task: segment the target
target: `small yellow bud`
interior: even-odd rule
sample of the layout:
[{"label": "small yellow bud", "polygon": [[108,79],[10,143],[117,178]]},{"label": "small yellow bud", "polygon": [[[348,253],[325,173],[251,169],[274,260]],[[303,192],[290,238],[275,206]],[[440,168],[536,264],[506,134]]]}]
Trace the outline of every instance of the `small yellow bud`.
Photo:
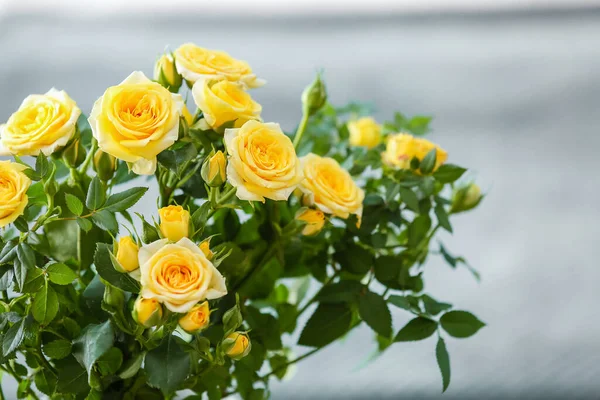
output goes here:
[{"label": "small yellow bud", "polygon": [[246,356],[250,352],[251,348],[251,343],[249,338],[247,334],[242,332],[233,332],[227,336],[224,342],[226,346],[228,345],[232,346],[226,351],[227,356],[233,359],[238,360]]},{"label": "small yellow bud", "polygon": [[94,169],[101,180],[106,182],[112,178],[116,169],[116,158],[110,154],[106,153],[99,149],[94,155],[93,162]]},{"label": "small yellow bud", "polygon": [[303,207],[296,212],[295,219],[306,223],[302,232],[303,235],[314,235],[321,231],[325,223],[325,216],[323,212],[319,210],[307,208]]},{"label": "small yellow bud", "polygon": [[204,180],[209,186],[213,187],[217,187],[222,185],[226,180],[226,169],[227,161],[225,156],[223,152],[219,150],[214,155],[207,157],[203,164],[201,171],[201,175]]},{"label": "small yellow bud", "polygon": [[119,239],[118,244],[116,259],[126,272],[131,272],[139,268],[138,254],[139,248],[136,242],[132,238],[131,236],[124,236]]},{"label": "small yellow bud", "polygon": [[452,201],[451,212],[456,213],[470,210],[474,208],[479,204],[483,197],[480,189],[478,185],[474,184],[469,184],[469,185],[461,187],[455,190],[452,197]]},{"label": "small yellow bud", "polygon": [[177,71],[173,56],[169,54],[163,54],[158,60],[155,65],[154,72],[154,80],[172,92],[177,92],[182,84],[182,77]]},{"label": "small yellow bud", "polygon": [[210,321],[210,312],[209,305],[207,301],[202,303],[195,306],[183,317],[179,320],[179,324],[182,329],[189,333],[194,333],[199,331],[207,327]]},{"label": "small yellow bud", "polygon": [[159,208],[160,224],[160,230],[163,237],[171,241],[176,242],[182,238],[188,236],[189,232],[189,223],[190,215],[188,210],[183,209],[183,207],[171,205],[160,209]]},{"label": "small yellow bud", "polygon": [[212,259],[214,255],[209,246],[210,240],[211,239],[208,239],[200,243],[199,247],[209,261],[212,260]]},{"label": "small yellow bud", "polygon": [[352,146],[360,146],[370,148],[377,146],[381,141],[381,127],[372,117],[364,117],[357,120],[348,122],[347,126],[349,133],[349,141]]},{"label": "small yellow bud", "polygon": [[155,299],[146,299],[139,296],[134,305],[133,317],[138,323],[147,328],[157,325],[161,322],[163,314],[162,305]]},{"label": "small yellow bud", "polygon": [[193,123],[193,116],[190,112],[187,106],[187,105],[184,104],[184,106],[182,110],[182,115],[185,119],[186,123],[187,121],[188,126],[191,126]]}]

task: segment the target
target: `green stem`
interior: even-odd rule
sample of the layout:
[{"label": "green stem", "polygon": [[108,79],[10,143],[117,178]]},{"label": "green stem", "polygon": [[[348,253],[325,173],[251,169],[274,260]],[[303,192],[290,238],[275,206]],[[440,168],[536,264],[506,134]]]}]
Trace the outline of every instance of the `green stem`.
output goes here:
[{"label": "green stem", "polygon": [[87,171],[96,151],[97,151],[98,147],[98,144],[95,138],[92,138],[92,145],[84,161],[80,167],[79,172],[81,174],[85,174]]},{"label": "green stem", "polygon": [[216,212],[219,208],[219,206],[224,204],[225,203],[236,193],[236,189],[237,188],[233,187],[228,190],[228,191],[221,195],[216,203],[216,205],[209,213],[207,219],[210,219]]},{"label": "green stem", "polygon": [[270,372],[260,377],[259,376],[259,380],[263,380],[263,381],[269,377],[275,374],[279,371],[284,369],[291,365],[299,362],[305,359],[314,354],[320,350],[325,347],[324,345],[324,347],[316,348],[308,352],[297,358],[275,368]]},{"label": "green stem", "polygon": [[321,287],[309,301],[300,309],[296,315],[296,319],[306,311],[310,305],[314,303],[323,289],[325,287],[329,284],[338,276],[340,271],[336,270],[334,274],[325,281]]},{"label": "green stem", "polygon": [[295,149],[297,149],[301,139],[304,133],[309,118],[309,114],[305,112],[306,113],[303,113],[302,119],[295,134],[293,144]]},{"label": "green stem", "polygon": [[47,368],[53,375],[58,376],[58,374],[56,370],[48,361],[43,354],[42,349],[41,335],[38,334],[38,336],[36,348],[36,352],[40,361],[41,361],[45,368]]}]

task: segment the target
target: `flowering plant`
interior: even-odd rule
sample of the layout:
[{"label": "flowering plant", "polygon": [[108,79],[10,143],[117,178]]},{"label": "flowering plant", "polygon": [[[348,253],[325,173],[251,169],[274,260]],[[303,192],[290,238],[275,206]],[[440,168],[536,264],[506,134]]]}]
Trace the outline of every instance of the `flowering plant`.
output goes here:
[{"label": "flowering plant", "polygon": [[[261,107],[247,90],[264,85],[247,64],[224,53],[186,44],[157,60],[153,81],[139,71],[102,93],[87,118],[65,92],[52,89],[44,95],[30,95],[0,129],[0,151],[15,161],[0,161],[0,310],[0,368],[18,381],[18,398],[149,399],[191,395],[217,399],[235,393],[245,399],[268,398],[270,378],[283,379],[291,365],[320,350],[362,324],[373,330],[379,355],[393,344],[426,339],[437,333],[435,351],[445,391],[450,381],[450,362],[444,337],[466,338],[485,326],[472,314],[426,294],[422,274],[432,246],[454,268],[462,264],[477,274],[462,257],[455,257],[433,238],[440,228],[452,233],[450,216],[475,208],[483,197],[475,183],[456,183],[467,170],[447,161],[445,150],[421,137],[428,129],[430,118],[395,115],[393,121],[380,125],[368,116],[369,108],[355,103],[339,109],[328,103],[324,83],[319,76],[302,93],[303,117],[294,135],[283,132],[279,124],[261,121]],[[142,176],[153,179],[159,188],[158,211],[132,215],[131,208],[148,192]],[[391,311],[404,313],[411,318],[401,329],[393,330]],[[191,115],[180,93],[189,86],[196,111]],[[311,349],[298,356],[294,344]]]}]

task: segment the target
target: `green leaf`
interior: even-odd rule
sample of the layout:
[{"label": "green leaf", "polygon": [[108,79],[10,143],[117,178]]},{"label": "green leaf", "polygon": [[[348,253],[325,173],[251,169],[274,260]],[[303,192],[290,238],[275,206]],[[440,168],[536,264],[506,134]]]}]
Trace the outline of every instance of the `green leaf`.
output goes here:
[{"label": "green leaf", "polygon": [[349,243],[345,248],[337,251],[334,255],[335,258],[340,264],[343,269],[354,274],[362,275],[366,274],[373,265],[373,257],[370,251],[354,243]]},{"label": "green leaf", "polygon": [[43,325],[48,325],[56,316],[59,307],[58,298],[53,288],[46,283],[36,294],[32,306],[32,314],[36,321]]},{"label": "green leaf", "polygon": [[142,222],[142,240],[146,245],[157,240],[161,238],[160,237],[158,231],[155,227],[146,221],[144,217],[140,213],[136,213]]},{"label": "green leaf", "polygon": [[414,191],[409,188],[400,186],[399,191],[401,198],[402,202],[404,202],[407,206],[407,207],[413,211],[418,212],[419,210],[419,202],[417,196]]},{"label": "green leaf", "polygon": [[23,340],[25,335],[25,331],[27,322],[27,318],[23,318],[17,322],[11,327],[9,329],[4,336],[2,346],[2,352],[4,356],[8,356],[10,354],[19,347]]},{"label": "green leaf", "polygon": [[103,206],[103,210],[113,212],[117,212],[124,211],[135,205],[146,192],[149,189],[146,187],[135,187],[126,190],[122,192],[111,195]]},{"label": "green leaf", "polygon": [[420,169],[422,173],[427,174],[431,173],[435,167],[437,155],[437,150],[438,149],[434,148],[428,152],[425,157],[421,160],[420,165]]},{"label": "green leaf", "polygon": [[57,391],[60,393],[84,393],[89,390],[86,370],[76,361],[71,357],[66,359],[64,364],[58,370],[58,376]]},{"label": "green leaf", "polygon": [[98,391],[99,390],[92,389],[88,394],[85,399],[86,400],[102,400],[103,396],[102,392]]},{"label": "green leaf", "polygon": [[37,371],[34,377],[34,382],[37,389],[41,392],[49,396],[53,395],[56,389],[57,383],[57,377],[50,371],[46,369],[42,368]]},{"label": "green leaf", "polygon": [[443,164],[434,172],[433,177],[438,181],[442,183],[450,183],[454,182],[460,178],[466,171],[466,169],[456,165],[450,164]]},{"label": "green leaf", "polygon": [[57,263],[49,266],[46,271],[51,282],[60,285],[67,285],[77,278],[77,274],[70,268],[66,265],[61,263]]},{"label": "green leaf", "polygon": [[66,357],[71,354],[72,345],[70,341],[62,339],[58,339],[48,343],[43,346],[43,353],[48,357],[52,359],[62,359]]},{"label": "green leaf", "polygon": [[449,217],[443,205],[438,203],[435,207],[434,210],[436,216],[441,227],[442,227],[449,232],[452,233],[453,231],[452,227],[449,220]]},{"label": "green leaf", "polygon": [[1,267],[0,270],[0,291],[8,290],[12,285],[13,283],[14,271],[12,267],[8,265]]},{"label": "green leaf", "polygon": [[115,214],[107,210],[103,209],[91,215],[91,217],[95,224],[102,229],[110,232],[114,234],[118,233],[118,223],[116,219]]},{"label": "green leaf", "polygon": [[440,322],[443,329],[452,336],[458,338],[467,338],[478,332],[485,324],[472,314],[466,311],[450,311],[441,316]]},{"label": "green leaf", "polygon": [[190,370],[190,358],[189,354],[182,350],[175,337],[169,334],[158,347],[148,352],[145,359],[144,369],[147,375],[148,383],[152,386],[161,389],[165,395],[169,395],[175,392],[184,381]]},{"label": "green leaf", "polygon": [[36,267],[29,271],[27,275],[27,279],[23,287],[22,292],[25,293],[36,293],[41,288],[45,281],[45,277],[44,272],[42,269]]},{"label": "green leaf", "polygon": [[368,290],[365,294],[359,297],[359,314],[362,320],[363,320],[377,333],[385,337],[390,337],[392,334],[392,324],[391,315],[386,302],[380,295]]},{"label": "green leaf", "polygon": [[91,370],[97,360],[113,346],[114,338],[114,334],[111,321],[107,321],[102,324],[90,324],[82,331],[82,335],[73,342],[73,354],[77,361],[87,370],[89,380]]},{"label": "green leaf", "polygon": [[344,304],[320,304],[313,315],[309,319],[304,328],[298,341],[299,345],[314,347],[322,347],[332,342],[346,333],[350,328],[352,321],[352,313],[350,308]]},{"label": "green leaf", "polygon": [[390,295],[387,302],[395,306],[412,312],[416,312],[420,313],[421,311],[419,308],[419,302],[418,298],[411,296]]},{"label": "green leaf", "polygon": [[286,375],[288,368],[287,364],[288,360],[286,356],[276,354],[269,359],[270,366],[272,371],[274,371],[275,376],[280,380]]},{"label": "green leaf", "polygon": [[83,203],[75,196],[69,193],[65,193],[65,201],[68,208],[71,212],[77,216],[81,216],[83,212]]},{"label": "green leaf", "polygon": [[408,243],[410,247],[415,247],[421,243],[421,241],[425,239],[431,227],[431,218],[426,215],[418,215],[410,224],[408,228]]},{"label": "green leaf", "polygon": [[89,186],[86,199],[86,205],[88,209],[92,210],[96,210],[102,207],[106,200],[106,192],[104,186],[98,176],[95,176],[92,180]]},{"label": "green leaf", "polygon": [[442,377],[443,384],[443,388],[442,393],[446,391],[449,385],[450,381],[451,373],[449,355],[446,348],[444,340],[440,337],[438,340],[436,347],[436,357],[437,361]]},{"label": "green leaf", "polygon": [[180,178],[185,169],[191,160],[197,155],[197,151],[195,147],[192,143],[188,143],[178,142],[170,148],[158,154],[157,159],[160,164],[169,170],[175,173],[178,178]]},{"label": "green leaf", "polygon": [[12,261],[17,255],[18,239],[14,239],[14,240],[7,242],[0,252],[0,264],[4,264]]},{"label": "green leaf", "polygon": [[420,136],[426,134],[430,130],[429,125],[433,117],[423,116],[415,116],[408,121],[406,125],[406,129],[415,135]]},{"label": "green leaf", "polygon": [[120,349],[116,347],[112,347],[103,355],[97,360],[96,365],[99,371],[102,376],[107,376],[115,374],[119,369],[123,362],[123,354]]},{"label": "green leaf", "polygon": [[25,233],[29,231],[29,227],[27,221],[24,216],[19,216],[13,223],[14,227],[21,232]]},{"label": "green leaf", "polygon": [[358,281],[352,280],[343,280],[336,283],[324,286],[317,296],[317,301],[324,303],[334,303],[355,302],[358,298],[359,295],[364,288],[364,285]]},{"label": "green leaf", "polygon": [[397,342],[416,341],[425,339],[431,336],[436,330],[438,325],[436,321],[421,317],[417,317],[408,322],[398,333],[393,341]]},{"label": "green leaf", "polygon": [[127,292],[134,293],[139,293],[140,289],[140,283],[126,273],[121,273],[115,270],[112,263],[110,255],[110,245],[103,243],[98,243],[94,259],[94,264],[99,275],[109,283]]},{"label": "green leaf", "polygon": [[36,158],[35,169],[36,173],[41,177],[39,178],[45,179],[52,169],[47,157],[42,153],[40,152],[38,156]]},{"label": "green leaf", "polygon": [[422,295],[421,298],[423,302],[426,312],[431,315],[436,315],[446,310],[451,308],[452,306],[451,304],[438,302],[438,301],[427,295]]},{"label": "green leaf", "polygon": [[89,232],[93,227],[92,222],[87,219],[83,218],[77,218],[76,221],[79,227],[86,232]]},{"label": "green leaf", "polygon": [[16,251],[17,255],[17,259],[14,260],[13,269],[17,284],[20,290],[22,291],[27,278],[28,271],[34,268],[36,264],[35,254],[31,248],[27,243],[24,242],[19,244]]},{"label": "green leaf", "polygon": [[144,359],[145,353],[139,353],[134,356],[125,361],[125,362],[118,374],[119,378],[124,379],[122,380],[128,379],[136,375],[141,367]]}]

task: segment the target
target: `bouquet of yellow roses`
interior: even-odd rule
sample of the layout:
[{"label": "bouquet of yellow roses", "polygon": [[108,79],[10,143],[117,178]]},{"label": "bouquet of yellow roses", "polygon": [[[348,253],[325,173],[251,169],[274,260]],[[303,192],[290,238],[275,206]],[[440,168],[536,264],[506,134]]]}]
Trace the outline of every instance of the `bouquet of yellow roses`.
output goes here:
[{"label": "bouquet of yellow roses", "polygon": [[[303,116],[294,135],[283,131],[278,124],[261,120],[261,108],[248,91],[264,84],[246,63],[221,52],[186,44],[157,60],[153,80],[136,71],[101,95],[86,117],[67,93],[53,89],[43,95],[30,95],[0,129],[0,154],[13,156],[14,161],[0,161],[0,368],[17,381],[18,398],[95,399],[158,399],[189,395],[218,399],[235,393],[245,399],[269,398],[269,379],[284,379],[290,366],[364,325],[373,331],[378,355],[395,343],[422,340],[436,334],[435,351],[445,391],[450,381],[450,363],[445,337],[468,338],[485,325],[478,318],[426,293],[422,276],[429,254],[440,254],[452,268],[464,265],[477,275],[462,257],[453,256],[434,236],[439,229],[453,232],[449,216],[475,208],[483,197],[477,185],[461,179],[466,169],[446,162],[448,155],[442,148],[420,137],[429,130],[430,117],[396,115],[381,126],[368,116],[370,107],[355,103],[339,108],[328,103],[324,82],[319,75],[302,93]],[[149,190],[144,176],[159,187],[158,210],[132,215],[131,209]],[[393,330],[390,308],[411,317],[401,329]],[[187,89],[196,109],[191,114],[180,92]]]}]

